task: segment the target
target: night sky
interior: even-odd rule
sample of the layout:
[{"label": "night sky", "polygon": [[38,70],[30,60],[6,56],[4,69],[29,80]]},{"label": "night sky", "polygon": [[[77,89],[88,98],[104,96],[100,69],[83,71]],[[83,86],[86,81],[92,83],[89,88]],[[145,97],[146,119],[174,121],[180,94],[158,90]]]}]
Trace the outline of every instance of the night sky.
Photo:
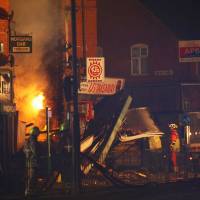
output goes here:
[{"label": "night sky", "polygon": [[142,2],[156,15],[160,17],[165,24],[171,27],[170,28],[180,37],[178,38],[189,39],[200,39],[200,1],[198,0],[139,0]]}]

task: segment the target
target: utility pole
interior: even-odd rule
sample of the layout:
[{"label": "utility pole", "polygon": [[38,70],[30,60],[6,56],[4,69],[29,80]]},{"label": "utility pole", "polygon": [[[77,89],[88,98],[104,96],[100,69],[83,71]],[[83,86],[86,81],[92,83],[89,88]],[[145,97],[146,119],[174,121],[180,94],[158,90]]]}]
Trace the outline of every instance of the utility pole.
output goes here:
[{"label": "utility pole", "polygon": [[80,193],[80,126],[79,121],[78,102],[78,94],[77,73],[78,69],[77,64],[77,50],[76,31],[76,2],[75,0],[71,0],[71,14],[72,34],[72,58],[73,78],[73,104],[74,108],[73,125],[72,145],[72,169],[73,173],[72,184],[72,194],[75,195]]},{"label": "utility pole", "polygon": [[85,7],[84,0],[81,0],[81,9],[82,13],[81,11],[82,19],[82,54],[84,62],[84,66],[85,66],[86,58],[86,41],[85,26]]}]

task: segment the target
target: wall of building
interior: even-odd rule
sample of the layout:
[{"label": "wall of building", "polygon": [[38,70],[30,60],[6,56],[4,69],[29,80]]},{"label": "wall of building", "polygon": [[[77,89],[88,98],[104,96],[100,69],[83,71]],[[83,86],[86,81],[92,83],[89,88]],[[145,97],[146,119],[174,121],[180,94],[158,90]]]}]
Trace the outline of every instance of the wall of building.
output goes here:
[{"label": "wall of building", "polygon": [[[149,10],[141,3],[137,0],[127,0],[125,4],[118,0],[113,4],[113,0],[97,0],[98,14],[98,46],[102,47],[103,51],[103,56],[105,56],[106,70],[106,76],[111,76],[124,77],[130,82],[149,82],[172,81],[190,81],[194,78],[193,76],[194,66],[187,63],[179,63],[178,58],[178,39],[172,31],[165,25]],[[148,63],[149,69],[149,74],[144,76],[131,76],[131,65],[130,48],[132,44],[144,43],[148,45],[149,49],[149,59]]]},{"label": "wall of building", "polygon": [[[14,153],[16,152],[17,148],[17,134],[18,118],[18,114],[15,110],[15,105],[13,104],[12,75],[12,71],[9,63],[7,63],[2,66],[0,66],[0,133],[1,131],[0,138],[0,164],[3,169],[5,176],[8,172],[12,163],[11,160]],[[9,34],[8,27],[9,23],[7,19],[1,19],[0,17],[0,43],[3,43],[3,52],[1,52],[0,60],[0,64],[4,58],[4,56],[8,57],[9,53]],[[8,12],[9,12],[10,8],[10,4],[9,0],[0,0],[0,9],[2,9]]]},{"label": "wall of building", "polygon": [[[11,74],[10,67],[8,62],[9,48],[9,22],[7,18],[3,17],[1,18],[0,19],[0,43],[1,47],[0,52],[0,104],[1,102],[6,103],[11,102],[11,78]],[[0,8],[2,13],[7,15],[10,9],[10,5],[8,0],[3,0],[1,1],[0,2]]]},{"label": "wall of building", "polygon": [[0,6],[6,10],[7,11],[9,11],[10,7],[10,3],[9,0],[1,0],[0,2]]},{"label": "wall of building", "polygon": [[[9,45],[8,41],[9,43],[8,32],[8,20],[4,19],[0,19],[0,43],[1,41],[4,45],[4,52],[7,56],[9,52]],[[1,0],[0,3],[0,8],[4,9],[5,11],[9,12],[10,7],[9,2],[8,0]]]},{"label": "wall of building", "polygon": [[[96,56],[97,38],[97,19],[96,14],[97,16],[96,5],[96,0],[78,0],[76,1],[77,11],[76,15],[77,31],[77,51],[78,57],[84,57],[84,55],[87,57]],[[67,38],[70,42],[72,41],[71,28],[71,18],[70,14],[68,14],[66,23],[67,23],[66,27],[67,33]],[[66,0],[66,5],[68,5],[70,9],[70,0]]]}]

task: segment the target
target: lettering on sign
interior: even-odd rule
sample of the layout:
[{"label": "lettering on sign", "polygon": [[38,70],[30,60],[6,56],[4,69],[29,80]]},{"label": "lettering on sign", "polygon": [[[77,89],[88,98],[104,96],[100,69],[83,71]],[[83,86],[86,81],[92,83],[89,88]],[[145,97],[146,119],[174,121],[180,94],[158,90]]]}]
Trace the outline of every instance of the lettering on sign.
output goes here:
[{"label": "lettering on sign", "polygon": [[32,53],[32,36],[11,36],[10,39],[10,52],[13,53]]},{"label": "lettering on sign", "polygon": [[154,71],[154,75],[157,76],[172,76],[174,74],[173,70],[156,70],[158,71]]},{"label": "lettering on sign", "polygon": [[191,40],[189,41],[179,41],[179,62],[200,62],[200,40]]},{"label": "lettering on sign", "polygon": [[110,78],[105,78],[103,82],[86,82],[88,81],[82,82],[80,84],[80,88],[78,92],[81,94],[101,95],[112,95],[119,91],[119,90],[123,89],[125,82],[125,80],[124,79]]}]

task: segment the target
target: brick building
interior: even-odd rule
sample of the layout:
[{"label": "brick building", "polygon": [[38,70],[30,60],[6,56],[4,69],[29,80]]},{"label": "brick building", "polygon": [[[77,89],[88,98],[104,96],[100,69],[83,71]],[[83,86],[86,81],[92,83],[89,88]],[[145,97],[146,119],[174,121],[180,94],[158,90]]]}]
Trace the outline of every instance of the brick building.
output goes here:
[{"label": "brick building", "polygon": [[5,1],[1,1],[0,6],[0,82],[1,80],[0,89],[0,99],[1,107],[2,111],[4,108],[3,104],[6,104],[6,106],[10,106],[13,102],[13,93],[12,86],[13,88],[12,81],[12,69],[10,59],[11,61],[11,57],[9,53],[9,37],[10,31],[9,26],[10,18],[9,13],[10,9],[10,5],[8,0],[3,0]]},{"label": "brick building", "polygon": [[[77,51],[78,57],[83,57],[81,58],[96,56],[97,54],[97,27],[97,17],[96,0],[77,0],[76,3],[77,10],[76,17],[77,27],[76,25],[77,31]],[[65,4],[67,9],[66,16],[66,38],[69,42],[70,41],[72,40],[71,29],[71,24],[69,8],[70,8],[70,0],[65,0]]]},{"label": "brick building", "polygon": [[14,59],[9,53],[9,38],[10,32],[9,27],[10,17],[9,12],[10,14],[10,7],[9,0],[1,0],[0,3],[0,134],[0,164],[5,174],[9,171],[9,165],[12,155],[16,151],[17,143],[17,114],[15,110],[15,106],[13,102],[13,72],[11,58]]},{"label": "brick building", "polygon": [[[151,82],[169,80],[189,81],[199,79],[199,74],[195,74],[195,64],[189,63],[179,63],[178,58],[178,41],[182,39],[171,30],[168,26],[163,23],[161,19],[155,16],[153,12],[146,7],[138,0],[130,1],[132,0],[126,0],[126,3],[121,3],[121,1],[116,1],[114,6],[112,1],[99,0],[97,4],[98,6],[98,46],[102,47],[103,54],[106,58],[106,68],[107,76],[121,76],[132,82]],[[142,60],[138,57],[133,56],[139,48],[143,51]],[[132,51],[132,57],[130,56]]]},{"label": "brick building", "polygon": [[9,5],[9,1],[7,0],[5,0],[0,2],[0,52],[7,56],[8,56],[9,52],[9,46],[8,39],[9,41],[8,34],[8,12],[10,8]]},{"label": "brick building", "polygon": [[[200,81],[199,64],[190,62],[179,62],[178,44],[180,40],[198,40],[198,33],[194,38],[192,34],[186,29],[178,33],[177,29],[184,25],[185,21],[176,21],[176,26],[172,27],[168,26],[160,16],[155,14],[155,10],[151,9],[138,0],[115,1],[109,0],[97,0],[98,13],[97,18],[98,26],[97,30],[98,36],[98,47],[101,51],[105,59],[106,76],[111,77],[121,77],[126,79],[126,86],[133,95],[133,106],[137,107],[144,106],[148,106],[158,117],[159,124],[165,123],[165,129],[168,122],[177,120],[182,112],[195,112],[200,111],[199,95],[200,91]],[[177,20],[178,18],[171,18],[171,20]],[[158,11],[162,14],[162,9]],[[159,121],[162,117],[164,121]],[[191,22],[189,25],[195,24]],[[169,18],[169,12],[167,18]],[[188,34],[186,38],[186,33]]]}]

